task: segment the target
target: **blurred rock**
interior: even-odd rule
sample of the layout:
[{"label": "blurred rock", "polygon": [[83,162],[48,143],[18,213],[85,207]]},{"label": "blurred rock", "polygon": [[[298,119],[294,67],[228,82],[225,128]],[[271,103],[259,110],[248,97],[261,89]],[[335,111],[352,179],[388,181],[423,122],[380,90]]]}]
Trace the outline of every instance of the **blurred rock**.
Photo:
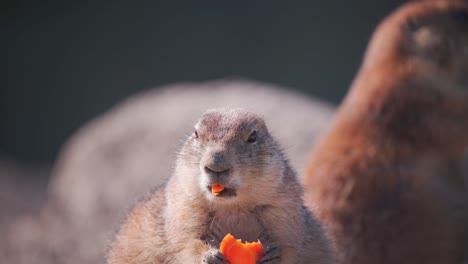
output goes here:
[{"label": "blurred rock", "polygon": [[159,184],[170,175],[175,156],[180,139],[192,132],[193,126],[202,112],[209,108],[218,107],[244,107],[257,111],[264,116],[272,134],[279,140],[297,171],[302,172],[309,151],[316,138],[327,124],[333,112],[333,107],[321,101],[275,86],[243,80],[222,80],[213,82],[171,85],[139,94],[121,103],[105,114],[93,120],[77,132],[64,147],[54,168],[50,191],[49,203],[38,215],[24,219],[12,227],[7,233],[4,245],[0,245],[0,255],[5,256],[0,263],[104,263],[106,248],[122,219],[137,199]]},{"label": "blurred rock", "polygon": [[44,205],[46,197],[47,181],[50,171],[50,166],[44,164],[20,162],[4,155],[0,154],[0,207],[1,211],[0,218],[0,226],[6,226],[10,224],[20,217],[35,213]]}]

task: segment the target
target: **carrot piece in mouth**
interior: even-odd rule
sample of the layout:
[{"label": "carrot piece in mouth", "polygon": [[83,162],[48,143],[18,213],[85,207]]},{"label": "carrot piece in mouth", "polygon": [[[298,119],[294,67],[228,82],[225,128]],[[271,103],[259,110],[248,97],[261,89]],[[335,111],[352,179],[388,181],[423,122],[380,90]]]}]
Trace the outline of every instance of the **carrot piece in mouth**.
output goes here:
[{"label": "carrot piece in mouth", "polygon": [[225,188],[223,185],[216,183],[217,184],[212,184],[211,187],[212,194],[216,196],[220,194]]}]

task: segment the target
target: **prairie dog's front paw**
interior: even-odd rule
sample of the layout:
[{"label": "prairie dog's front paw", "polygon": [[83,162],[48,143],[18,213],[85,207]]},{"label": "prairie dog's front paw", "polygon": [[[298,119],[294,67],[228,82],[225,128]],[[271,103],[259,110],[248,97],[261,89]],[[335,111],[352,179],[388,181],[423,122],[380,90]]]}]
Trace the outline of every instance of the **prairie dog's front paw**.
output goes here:
[{"label": "prairie dog's front paw", "polygon": [[255,262],[258,264],[273,264],[280,263],[280,250],[276,245],[272,244],[265,248],[264,252],[260,253],[263,255],[263,254],[265,255]]},{"label": "prairie dog's front paw", "polygon": [[227,263],[230,264],[230,262],[219,250],[213,249],[204,254],[202,257],[202,264],[223,264]]}]

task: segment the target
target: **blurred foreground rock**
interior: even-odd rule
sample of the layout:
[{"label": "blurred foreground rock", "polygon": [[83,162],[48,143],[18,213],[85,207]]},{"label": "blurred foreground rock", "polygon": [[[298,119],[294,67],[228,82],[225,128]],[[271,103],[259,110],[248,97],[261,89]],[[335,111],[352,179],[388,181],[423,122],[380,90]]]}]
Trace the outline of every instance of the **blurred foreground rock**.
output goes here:
[{"label": "blurred foreground rock", "polygon": [[297,171],[302,172],[309,151],[315,140],[331,118],[334,109],[327,104],[281,88],[260,83],[241,80],[222,80],[196,84],[179,84],[148,91],[133,97],[116,106],[110,111],[92,121],[77,132],[64,147],[54,168],[48,203],[38,214],[24,219],[15,224],[3,235],[0,244],[0,263],[103,263],[107,246],[122,219],[137,199],[159,184],[170,175],[171,169],[180,139],[192,132],[193,126],[202,112],[209,108],[218,107],[244,107],[257,111],[264,116],[272,134],[279,140]]}]

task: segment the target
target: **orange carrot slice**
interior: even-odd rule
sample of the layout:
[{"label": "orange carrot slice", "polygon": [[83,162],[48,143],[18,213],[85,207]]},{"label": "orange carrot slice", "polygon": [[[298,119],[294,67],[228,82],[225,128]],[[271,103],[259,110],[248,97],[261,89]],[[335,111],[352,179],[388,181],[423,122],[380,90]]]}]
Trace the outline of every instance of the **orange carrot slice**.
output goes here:
[{"label": "orange carrot slice", "polygon": [[224,186],[220,184],[216,183],[217,184],[214,184],[211,186],[212,190],[212,194],[216,196],[220,194],[224,189]]},{"label": "orange carrot slice", "polygon": [[259,242],[253,242],[249,243],[249,242],[242,243],[241,239],[235,239],[230,233],[225,236],[220,245],[220,252],[233,264],[255,264],[257,260],[263,256],[261,254],[264,250],[263,245]]}]

